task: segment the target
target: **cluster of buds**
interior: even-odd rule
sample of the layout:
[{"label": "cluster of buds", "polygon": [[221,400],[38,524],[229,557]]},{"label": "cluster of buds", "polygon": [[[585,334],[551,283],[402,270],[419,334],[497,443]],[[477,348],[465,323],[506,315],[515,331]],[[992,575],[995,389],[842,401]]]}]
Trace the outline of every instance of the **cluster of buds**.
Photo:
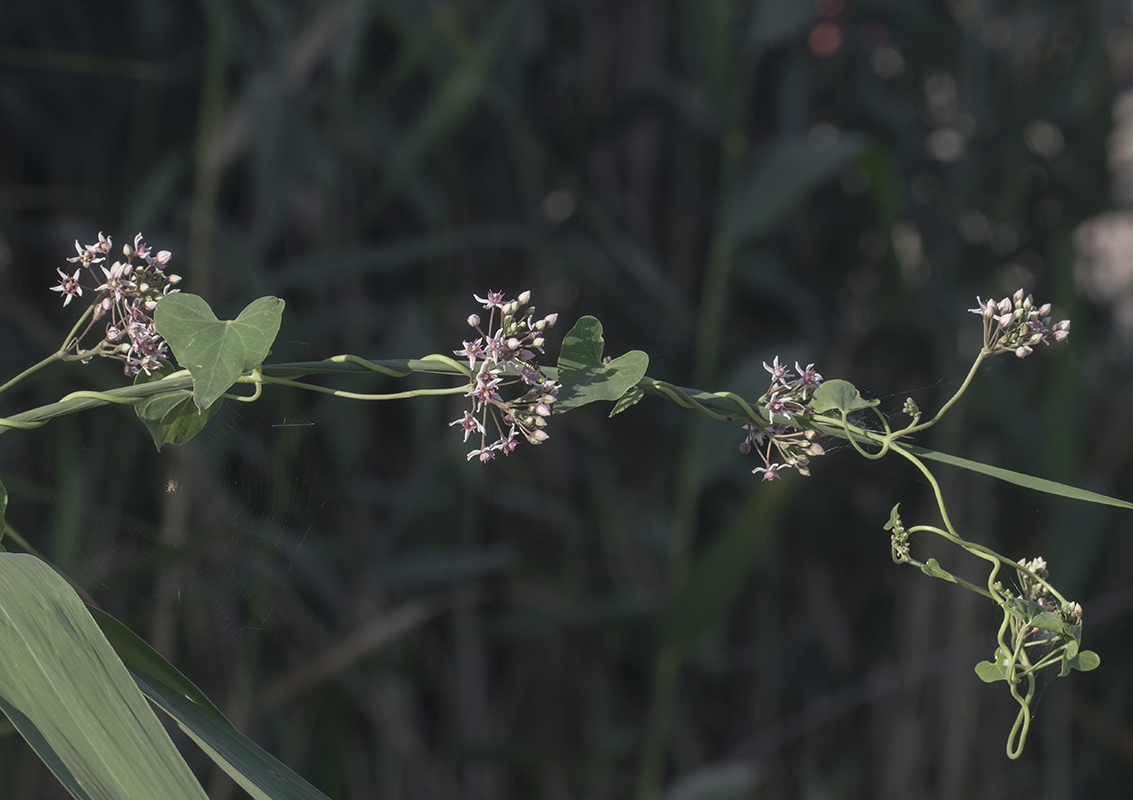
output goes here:
[{"label": "cluster of buds", "polygon": [[1023,358],[1032,353],[1034,345],[1062,341],[1069,335],[1070,321],[1064,320],[1051,325],[1051,304],[1035,306],[1032,297],[1019,289],[1011,298],[983,301],[977,296],[977,308],[969,309],[973,313],[980,314],[984,322],[984,350],[990,355],[1006,352],[1014,352],[1017,357]]},{"label": "cluster of buds", "polygon": [[[96,243],[84,246],[75,240],[77,255],[67,260],[78,265],[71,276],[59,268],[60,281],[50,290],[62,293],[65,307],[85,290],[98,293],[91,320],[86,329],[69,343],[66,348],[85,363],[93,356],[99,355],[123,362],[125,374],[132,376],[143,370],[148,375],[167,359],[167,346],[155,329],[152,314],[160,297],[179,291],[175,287],[181,280],[181,276],[164,272],[172,254],[165,250],[154,253],[139,234],[121,249],[126,260],[116,260],[109,268],[104,265],[112,247],[111,239],[100,232]],[[95,325],[104,319],[106,323],[103,341],[86,350],[81,349],[80,342]],[[95,285],[83,287],[81,277],[91,278]]]},{"label": "cluster of buds", "polygon": [[1047,562],[1041,556],[1030,560],[1020,558],[1018,562],[1022,569],[1017,570],[1022,597],[1033,601],[1046,610],[1059,612],[1066,624],[1077,625],[1081,624],[1083,613],[1081,605],[1075,602],[1058,603],[1041,581],[1034,579],[1036,575],[1044,580],[1048,578]]},{"label": "cluster of buds", "polygon": [[776,356],[772,364],[762,364],[772,377],[770,386],[758,402],[766,410],[769,424],[761,425],[751,420],[744,424],[745,438],[739,448],[745,455],[755,449],[763,460],[765,466],[755,468],[752,473],[762,473],[764,482],[780,478],[782,469],[793,468],[803,475],[809,476],[809,457],[823,455],[825,451],[815,439],[817,434],[812,430],[794,430],[784,423],[794,416],[805,417],[811,413],[810,404],[814,391],[824,380],[811,363],[805,369],[796,362],[794,375]]},{"label": "cluster of buds", "polygon": [[[543,353],[544,335],[557,321],[557,313],[535,320],[529,292],[525,291],[515,300],[507,301],[501,292],[488,292],[486,299],[473,295],[490,314],[486,332],[477,313],[468,317],[468,324],[481,335],[473,341],[463,341],[464,348],[453,352],[468,359],[472,380],[471,390],[465,395],[472,399],[472,408],[449,425],[461,425],[466,443],[473,433],[480,434],[480,446],[468,454],[469,461],[476,456],[483,464],[494,459],[498,453],[511,454],[521,437],[532,444],[539,444],[548,438],[545,428],[560,387],[540,370],[535,353]],[[505,400],[500,391],[516,385],[527,388],[523,395]],[[493,427],[498,437],[489,444],[489,427]]]}]

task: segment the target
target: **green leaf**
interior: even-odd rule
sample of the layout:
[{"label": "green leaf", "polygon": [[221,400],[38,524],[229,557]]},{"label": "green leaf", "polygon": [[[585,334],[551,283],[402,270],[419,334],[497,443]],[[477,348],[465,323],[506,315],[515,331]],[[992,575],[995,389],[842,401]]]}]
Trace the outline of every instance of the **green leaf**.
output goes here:
[{"label": "green leaf", "polygon": [[835,379],[823,382],[815,391],[812,399],[811,406],[816,414],[825,414],[832,410],[837,410],[845,414],[879,405],[879,401],[875,400],[868,401],[863,398],[857,388],[847,381]]},{"label": "green leaf", "polygon": [[635,385],[625,392],[616,402],[614,408],[610,413],[611,418],[616,415],[638,403],[644,397],[644,391],[639,387]]},{"label": "green leaf", "polygon": [[1054,612],[1049,611],[1045,611],[1032,618],[1028,623],[1030,627],[1051,631],[1057,633],[1063,633],[1065,625],[1060,615]]},{"label": "green leaf", "polygon": [[274,297],[263,297],[250,303],[234,321],[219,321],[204,299],[195,295],[180,293],[163,297],[158,303],[154,314],[155,327],[168,344],[182,367],[188,369],[193,378],[195,404],[200,409],[208,408],[230,388],[242,374],[260,366],[269,353],[280,326],[285,301]]},{"label": "green leaf", "polygon": [[955,583],[956,581],[955,577],[940,567],[935,558],[929,558],[927,562],[921,566],[922,572],[927,575]]},{"label": "green leaf", "polygon": [[81,800],[131,800],[137,798],[161,798],[165,800],[208,800],[124,666],[71,587],[44,562],[28,554],[0,554],[0,708],[72,795]]},{"label": "green leaf", "polygon": [[893,507],[891,511],[891,516],[889,522],[882,529],[887,531],[900,529],[902,526],[902,522],[899,513],[899,508],[900,502]]},{"label": "green leaf", "polygon": [[1052,481],[992,466],[908,444],[900,445],[914,455],[990,476],[1016,485],[1057,496],[1128,509],[1133,509],[1132,503]]},{"label": "green leaf", "polygon": [[[186,390],[177,390],[152,396],[135,405],[135,412],[149,432],[158,450],[166,443],[177,445],[187,443],[199,432],[220,407],[220,398],[206,409],[198,409],[194,401],[193,392]],[[159,372],[149,376],[140,371],[135,379],[134,385],[157,382],[163,377]]]},{"label": "green leaf", "polygon": [[1006,679],[1006,669],[997,664],[986,661],[981,661],[975,667],[975,671],[977,675],[983,682],[988,683]]},{"label": "green leaf", "polygon": [[179,726],[228,774],[256,800],[328,800],[324,795],[237,730],[194,684],[123,624],[104,612],[91,608],[90,612],[144,694],[176,720]]},{"label": "green leaf", "polygon": [[1085,672],[1095,670],[1100,664],[1100,656],[1093,651],[1083,650],[1078,653],[1074,658],[1069,659],[1068,664],[1070,668]]},{"label": "green leaf", "polygon": [[597,401],[617,401],[642,379],[648,366],[648,357],[643,351],[632,351],[607,363],[603,363],[604,342],[601,323],[593,316],[583,316],[564,337],[558,362],[558,380],[561,385],[554,408],[556,412],[564,412]]},{"label": "green leaf", "polygon": [[1006,679],[1007,670],[1012,658],[1011,654],[1002,647],[998,647],[993,656],[995,662],[983,661],[976,665],[975,670],[980,679],[988,683]]}]

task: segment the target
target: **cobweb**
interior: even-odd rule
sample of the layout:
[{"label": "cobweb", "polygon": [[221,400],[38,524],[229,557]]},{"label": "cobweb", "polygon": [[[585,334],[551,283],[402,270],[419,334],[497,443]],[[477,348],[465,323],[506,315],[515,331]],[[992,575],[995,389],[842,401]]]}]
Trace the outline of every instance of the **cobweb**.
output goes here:
[{"label": "cobweb", "polygon": [[316,425],[308,420],[276,417],[269,407],[263,409],[227,403],[191,443],[155,450],[151,442],[139,437],[96,491],[97,499],[89,518],[84,556],[73,577],[112,613],[129,615],[136,631],[161,650],[162,638],[175,636],[177,620],[207,619],[209,626],[222,634],[246,636],[270,626],[278,597],[292,588],[298,561],[321,512],[318,459],[304,457],[314,446]]}]

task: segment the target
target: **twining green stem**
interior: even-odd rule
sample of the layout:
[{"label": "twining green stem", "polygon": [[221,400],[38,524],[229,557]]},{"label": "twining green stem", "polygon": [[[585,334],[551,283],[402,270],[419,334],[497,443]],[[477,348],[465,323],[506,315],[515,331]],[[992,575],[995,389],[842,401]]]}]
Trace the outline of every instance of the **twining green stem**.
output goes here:
[{"label": "twining green stem", "polygon": [[[275,378],[263,376],[258,380],[263,383],[288,386],[349,399],[376,401],[407,399],[415,397],[460,394],[466,394],[469,386],[465,385],[435,389],[420,389],[388,394],[365,394],[333,389],[281,378]],[[254,382],[251,377],[241,377],[238,382]]]},{"label": "twining green stem", "polygon": [[968,388],[974,379],[978,369],[984,359],[991,354],[985,347],[978,354],[962,384],[954,394],[939,410],[936,415],[926,422],[912,425],[895,433],[893,437],[903,437],[919,432],[935,425],[951,407],[955,404]]}]

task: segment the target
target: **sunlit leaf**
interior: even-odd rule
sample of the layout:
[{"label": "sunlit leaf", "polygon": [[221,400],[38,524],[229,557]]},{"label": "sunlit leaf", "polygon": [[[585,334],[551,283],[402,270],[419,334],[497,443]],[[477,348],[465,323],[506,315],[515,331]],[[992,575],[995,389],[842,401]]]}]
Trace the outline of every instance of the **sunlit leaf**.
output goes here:
[{"label": "sunlit leaf", "polygon": [[0,554],[0,708],[71,794],[82,800],[134,800],[138,798],[161,798],[165,800],[203,800],[207,798],[116,654],[72,588],[44,562],[28,554]]}]

